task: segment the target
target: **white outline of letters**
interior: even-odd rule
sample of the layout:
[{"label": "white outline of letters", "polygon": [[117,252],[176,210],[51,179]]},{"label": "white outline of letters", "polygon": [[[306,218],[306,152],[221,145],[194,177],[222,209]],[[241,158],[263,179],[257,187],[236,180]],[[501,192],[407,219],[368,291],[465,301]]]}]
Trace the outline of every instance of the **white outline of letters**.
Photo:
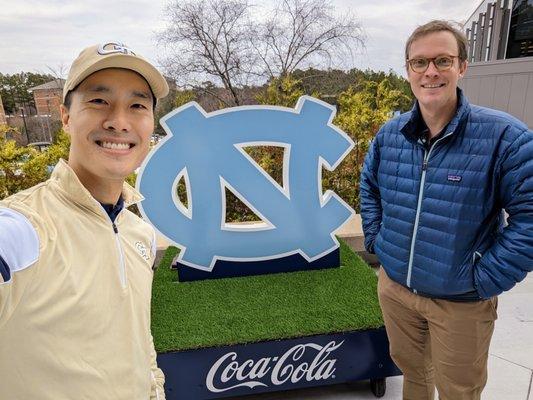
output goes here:
[{"label": "white outline of letters", "polygon": [[[340,246],[335,233],[343,224],[355,214],[354,210],[341,198],[334,192],[328,189],[323,195],[321,180],[323,167],[330,171],[335,170],[353,148],[355,143],[347,134],[332,123],[336,112],[335,107],[321,100],[306,95],[300,97],[294,109],[280,106],[260,106],[256,105],[232,107],[208,113],[196,102],[190,102],[174,110],[159,120],[167,135],[148,155],[140,167],[136,182],[136,187],[138,191],[145,167],[149,162],[151,158],[173,135],[167,124],[166,120],[190,107],[194,107],[207,119],[222,114],[250,110],[273,110],[300,114],[302,108],[306,101],[313,102],[331,110],[327,125],[348,141],[349,145],[346,150],[332,166],[326,160],[319,156],[317,175],[320,204],[322,208],[331,198],[335,198],[350,211],[350,216],[336,229],[329,234],[335,245],[311,258],[299,248],[288,252],[260,257],[227,257],[214,255],[208,267],[192,263],[181,259],[186,250],[186,246],[179,244],[159,231],[144,212],[142,202],[138,203],[138,208],[143,218],[150,223],[159,234],[171,243],[178,247],[180,251],[177,261],[182,264],[200,270],[211,272],[217,260],[223,260],[239,262],[258,261],[282,258],[299,253],[308,263],[321,258]],[[271,141],[245,142],[263,146],[268,146]],[[251,163],[273,181],[267,173],[255,163]],[[192,216],[192,203],[188,203],[189,209]],[[223,224],[226,215],[223,213]],[[249,230],[265,230],[265,228]],[[279,189],[279,184],[273,185]],[[255,212],[255,208],[249,207]]]}]

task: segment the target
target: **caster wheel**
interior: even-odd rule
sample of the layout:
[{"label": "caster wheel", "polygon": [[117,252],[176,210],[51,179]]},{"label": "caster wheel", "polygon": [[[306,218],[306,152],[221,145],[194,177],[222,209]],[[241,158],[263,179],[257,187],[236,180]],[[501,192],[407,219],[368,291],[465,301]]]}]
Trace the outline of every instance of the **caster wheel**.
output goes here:
[{"label": "caster wheel", "polygon": [[371,379],[370,382],[371,390],[375,397],[380,398],[384,396],[386,391],[386,380],[385,378],[382,378],[378,379]]}]

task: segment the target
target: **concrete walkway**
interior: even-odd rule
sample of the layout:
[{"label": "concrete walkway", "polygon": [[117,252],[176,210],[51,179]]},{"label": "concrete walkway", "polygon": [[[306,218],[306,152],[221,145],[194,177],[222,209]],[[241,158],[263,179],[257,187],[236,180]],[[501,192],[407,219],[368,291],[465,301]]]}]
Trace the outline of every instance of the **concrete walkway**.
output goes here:
[{"label": "concrete walkway", "polygon": [[[510,291],[499,296],[498,318],[490,350],[488,383],[482,396],[482,400],[533,400],[533,272],[523,281]],[[353,400],[376,399],[370,391],[369,382],[359,382],[351,385],[339,385],[233,398],[245,400],[272,400],[276,399],[297,400]],[[360,216],[357,215],[337,231],[337,235],[342,238],[359,254],[369,262],[375,262],[374,258],[364,253]],[[387,390],[383,400],[397,400],[401,398],[402,377],[387,378]],[[168,245],[164,240],[158,239],[158,249],[164,248]]]}]

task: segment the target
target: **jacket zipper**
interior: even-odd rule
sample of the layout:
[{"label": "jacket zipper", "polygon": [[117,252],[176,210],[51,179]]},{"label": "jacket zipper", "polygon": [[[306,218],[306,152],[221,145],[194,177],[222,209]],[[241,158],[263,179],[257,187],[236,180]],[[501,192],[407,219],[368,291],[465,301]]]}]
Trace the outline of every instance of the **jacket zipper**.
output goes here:
[{"label": "jacket zipper", "polygon": [[[415,221],[411,243],[409,260],[408,267],[407,281],[406,283],[407,287],[411,288],[412,268],[414,256],[414,250],[418,228],[422,204],[423,195],[424,195],[426,175],[428,166],[429,157],[436,144],[453,133],[453,131],[451,131],[436,141],[430,146],[429,150],[424,149],[425,153],[423,162],[422,167],[422,172],[420,184],[419,191]],[[412,289],[416,293],[416,289]]]},{"label": "jacket zipper", "polygon": [[481,259],[482,258],[482,254],[480,252],[476,251],[473,254],[472,264],[474,265],[476,263],[477,259]]},{"label": "jacket zipper", "polygon": [[122,288],[126,288],[126,277],[124,255],[123,248],[120,242],[119,234],[118,229],[114,221],[112,221],[112,225],[114,233],[116,246],[118,250],[119,254],[119,269],[120,281]]}]

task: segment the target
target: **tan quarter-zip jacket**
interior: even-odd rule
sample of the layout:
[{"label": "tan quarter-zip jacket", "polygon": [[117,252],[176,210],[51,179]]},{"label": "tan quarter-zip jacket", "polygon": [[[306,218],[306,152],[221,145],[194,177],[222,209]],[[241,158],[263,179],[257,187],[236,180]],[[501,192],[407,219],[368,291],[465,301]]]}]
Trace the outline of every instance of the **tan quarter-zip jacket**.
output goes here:
[{"label": "tan quarter-zip jacket", "polygon": [[[0,280],[0,400],[131,400],[164,399],[162,371],[157,368],[150,328],[150,308],[154,255],[154,229],[128,210],[122,210],[113,224],[104,209],[88,192],[68,165],[61,159],[48,181],[0,201],[0,254],[8,266]],[[127,207],[143,198],[125,183],[123,195]]]}]

